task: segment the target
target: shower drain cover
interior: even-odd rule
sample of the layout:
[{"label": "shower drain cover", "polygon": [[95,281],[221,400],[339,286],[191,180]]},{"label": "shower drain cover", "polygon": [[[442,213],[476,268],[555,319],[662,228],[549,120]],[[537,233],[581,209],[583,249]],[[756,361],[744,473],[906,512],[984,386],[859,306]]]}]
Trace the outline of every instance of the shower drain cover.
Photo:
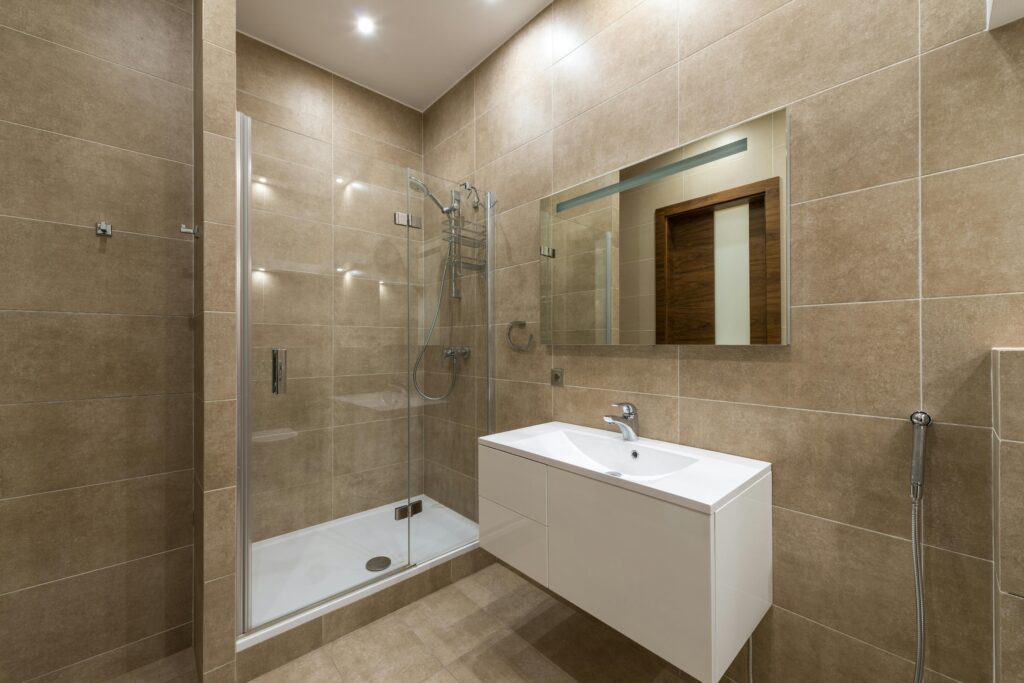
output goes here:
[{"label": "shower drain cover", "polygon": [[387,569],[391,564],[391,559],[386,556],[375,556],[366,562],[365,566],[368,571],[377,572]]}]

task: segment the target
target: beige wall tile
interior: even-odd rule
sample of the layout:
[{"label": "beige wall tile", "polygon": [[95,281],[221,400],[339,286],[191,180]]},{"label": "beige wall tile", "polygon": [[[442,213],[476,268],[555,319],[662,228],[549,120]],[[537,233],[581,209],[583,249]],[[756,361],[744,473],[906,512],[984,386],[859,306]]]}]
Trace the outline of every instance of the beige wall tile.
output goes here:
[{"label": "beige wall tile", "polygon": [[288,681],[331,681],[336,680],[340,674],[328,653],[328,645],[302,656],[253,680],[259,683],[284,683]]},{"label": "beige wall tile", "polygon": [[679,28],[680,59],[698,51],[753,22],[762,16],[786,4],[790,0],[741,0],[725,3],[708,0],[690,0],[680,3]]},{"label": "beige wall tile", "polygon": [[1024,291],[1024,259],[1016,248],[1024,237],[1024,227],[1019,218],[1024,209],[1024,157],[982,165],[924,178],[922,182],[923,240],[923,290],[925,296],[947,296]]},{"label": "beige wall tile", "polygon": [[918,66],[916,61],[908,61],[849,83],[798,103],[791,108],[791,129],[792,201],[798,202],[907,178],[917,174],[918,152]]},{"label": "beige wall tile", "polygon": [[427,460],[474,479],[477,479],[477,442],[478,434],[475,426],[468,426],[426,416],[424,429],[423,444]]},{"label": "beige wall tile", "polygon": [[208,41],[230,51],[235,51],[236,45],[235,30],[236,20],[235,3],[230,0],[202,0],[202,34],[204,41]]},{"label": "beige wall tile", "polygon": [[405,191],[399,192],[376,186],[357,183],[334,184],[334,210],[333,221],[334,225],[357,229],[394,237],[407,238],[408,228],[396,226],[393,221],[393,212],[398,211],[409,211],[409,204]]},{"label": "beige wall tile", "polygon": [[1002,441],[999,446],[999,481],[998,512],[1000,586],[1002,590],[1018,594],[1024,593],[1024,504],[1017,493],[1024,484],[1024,444],[1017,442]]},{"label": "beige wall tile", "polygon": [[204,489],[211,490],[235,485],[236,473],[236,418],[237,406],[235,400],[205,402],[197,399],[195,408],[196,422],[196,475]]},{"label": "beige wall tile", "polygon": [[380,141],[345,128],[335,128],[334,133],[334,144],[336,148],[348,150],[384,161],[395,165],[417,169],[422,166],[422,156],[412,151]]},{"label": "beige wall tile", "polygon": [[924,407],[934,418],[942,421],[970,425],[991,426],[990,348],[996,346],[1011,345],[1020,341],[1019,333],[1024,325],[1024,295],[1010,295],[940,299],[927,299],[923,302],[922,321],[924,384]]},{"label": "beige wall tile", "polygon": [[[917,302],[894,302],[884,303],[795,308],[792,313],[793,344],[788,348],[714,348],[680,347],[680,394],[689,397],[884,416],[905,417],[917,407],[919,378]],[[932,412],[936,419],[955,422],[941,413]]]},{"label": "beige wall tile", "polygon": [[550,11],[553,50],[552,59],[557,62],[592,37],[599,33],[644,0],[561,0],[552,4]]},{"label": "beige wall tile", "polygon": [[[255,434],[252,445],[250,474],[252,492],[256,494],[313,484],[332,474],[332,433],[329,427],[305,431],[296,431],[273,434]],[[286,437],[274,440],[276,435]]]},{"label": "beige wall tile", "polygon": [[1001,404],[996,412],[998,416],[997,430],[1001,438],[1024,442],[1024,351],[1004,351],[999,353],[999,376],[997,380]]},{"label": "beige wall tile", "polygon": [[619,414],[620,410],[610,406],[614,403],[630,402],[634,404],[641,417],[641,437],[678,442],[678,398],[671,396],[644,394],[615,389],[598,389],[570,386],[553,388],[553,419],[559,421],[617,432],[617,428],[603,422],[602,415]]},{"label": "beige wall tile", "polygon": [[254,155],[252,161],[252,172],[255,182],[252,189],[252,208],[300,219],[325,223],[331,223],[331,203],[334,181],[329,173],[286,162],[270,157]]},{"label": "beige wall tile", "polygon": [[909,181],[792,206],[791,243],[791,296],[793,305],[899,299],[916,297],[918,290],[918,182]]},{"label": "beige wall tile", "polygon": [[207,221],[202,227],[202,239],[195,242],[196,262],[201,266],[201,281],[194,284],[197,291],[196,301],[201,301],[204,310],[211,311],[231,312],[236,310],[236,243],[237,231],[234,225],[224,225]]},{"label": "beige wall tile", "polygon": [[403,327],[334,327],[334,365],[333,372],[334,376],[345,375],[392,373],[398,374],[405,371],[408,361],[408,330]]},{"label": "beige wall tile", "polygon": [[[477,165],[475,161],[475,125],[469,124],[444,140],[433,148],[427,151],[424,157],[424,169],[427,174],[452,181],[471,177]],[[428,210],[433,209],[432,205],[428,205]]]},{"label": "beige wall tile", "polygon": [[134,11],[126,12],[115,3],[97,2],[65,4],[55,0],[12,0],[0,8],[0,23],[17,30],[187,87],[192,86],[192,15],[160,0],[145,0],[132,7]]},{"label": "beige wall tile", "polygon": [[288,391],[283,394],[275,395],[271,393],[270,381],[253,382],[250,391],[252,403],[252,431],[257,432],[284,429],[303,431],[331,426],[331,380],[327,378],[317,378],[303,379],[295,378],[288,381]]},{"label": "beige wall tile", "polygon": [[[553,65],[553,115],[555,124],[559,125],[639,82],[675,63],[678,59],[676,19],[678,0],[647,0]],[[671,99],[672,88],[667,88],[662,95]]]},{"label": "beige wall tile", "polygon": [[422,437],[419,428],[419,418],[414,418],[414,424],[410,425],[406,419],[401,418],[341,426],[333,429],[333,473],[338,474],[352,473],[383,466],[406,462],[410,455],[410,427],[416,430],[412,440],[419,452],[418,443]]},{"label": "beige wall tile", "polygon": [[[774,517],[774,600],[779,606],[911,660],[915,643],[913,593],[909,542],[777,508]],[[991,563],[939,550],[927,549],[925,567],[929,614],[929,667],[958,679],[981,681],[991,674]]]},{"label": "beige wall tile", "polygon": [[[0,119],[186,163],[192,161],[191,90],[4,27],[0,32],[0,50],[6,55],[0,70]],[[45,81],[47,88],[38,87]]]},{"label": "beige wall tile", "polygon": [[501,101],[478,118],[475,124],[475,145],[476,167],[483,166],[511,151],[522,144],[550,130],[552,125],[552,84],[549,72],[545,71],[510,97]]},{"label": "beige wall tile", "polygon": [[340,177],[344,181],[355,181],[381,186],[400,193],[406,192],[407,183],[405,166],[398,165],[350,150],[335,146],[334,152],[333,172],[335,176],[335,182]]},{"label": "beige wall tile", "polygon": [[145,672],[151,669],[165,673],[172,668],[180,671],[183,657],[194,668],[194,655],[190,647],[192,640],[192,623],[185,624],[73,664],[35,679],[41,683],[99,683],[105,681],[123,683],[143,667]]},{"label": "beige wall tile", "polygon": [[236,675],[236,662],[231,662],[216,669],[205,673],[202,677],[203,683],[233,683],[237,680]]},{"label": "beige wall tile", "polygon": [[190,393],[171,396],[149,396],[100,400],[4,405],[0,410],[0,499],[186,469],[192,465],[192,399]]},{"label": "beige wall tile", "polygon": [[[228,225],[234,224],[236,217],[235,140],[204,131],[202,141],[202,216],[204,221],[210,221]],[[252,206],[260,206],[258,196]]]},{"label": "beige wall tile", "polygon": [[482,114],[513,93],[539,78],[552,62],[550,11],[545,9],[494,52],[474,70],[474,106],[477,117]]},{"label": "beige wall tile", "polygon": [[423,460],[416,460],[405,463],[393,464],[352,473],[336,475],[333,481],[333,517],[337,518],[364,511],[368,509],[402,500],[408,496],[422,492],[423,470]]},{"label": "beige wall tile", "polygon": [[540,269],[538,260],[494,271],[495,290],[502,293],[496,297],[494,315],[495,320],[500,324],[506,324],[510,320],[540,321]]},{"label": "beige wall tile", "polygon": [[48,313],[2,312],[0,316],[0,338],[7,347],[19,349],[17,371],[7,377],[7,397],[10,402],[46,401],[169,393],[189,393],[192,389],[192,341],[191,320],[184,318]]},{"label": "beige wall tile", "polygon": [[204,42],[202,54],[202,105],[203,129],[225,137],[235,138],[236,95],[235,89],[236,77],[236,53],[210,43]]},{"label": "beige wall tile", "polygon": [[115,232],[121,230],[184,239],[179,230],[180,224],[192,222],[192,170],[190,166],[89,142],[6,123],[0,123],[0,171],[7,180],[0,201],[0,210],[3,214],[92,227],[100,220],[112,222]]},{"label": "beige wall tile", "polygon": [[473,521],[478,521],[478,483],[475,476],[470,476],[432,461],[425,461],[424,483],[424,491],[426,495]]},{"label": "beige wall tile", "polygon": [[[886,0],[821,2],[817,0],[794,0],[783,7],[682,61],[680,65],[680,140],[685,142],[776,108],[829,87],[913,56],[917,48],[917,3],[912,0]],[[707,96],[720,90],[722,83],[729,83],[731,96],[727,98]]]},{"label": "beige wall tile", "polygon": [[406,373],[394,375],[357,375],[337,377],[334,380],[334,426],[386,419],[400,418],[407,415],[407,406],[408,382]]},{"label": "beige wall tile", "polygon": [[[0,559],[0,592],[9,592],[181,547],[191,545],[192,537],[189,514],[192,496],[192,470],[177,472],[0,501],[0,541],[7,550]],[[55,543],[53,534],[57,529],[63,541]]]},{"label": "beige wall tile", "polygon": [[523,328],[513,328],[512,337],[516,344],[526,344],[530,336],[534,338],[526,352],[510,349],[505,338],[508,332],[507,323],[495,325],[494,335],[497,342],[494,350],[495,356],[495,378],[542,383],[549,381],[552,364],[551,347],[540,343],[540,324],[532,321]]},{"label": "beige wall tile", "polygon": [[237,38],[237,81],[239,109],[259,120],[328,142],[332,139],[332,77],[329,73],[253,39],[239,34]]},{"label": "beige wall tile", "polygon": [[242,682],[249,681],[260,675],[280,666],[320,647],[324,641],[321,620],[315,619],[238,653],[237,662],[237,681]]},{"label": "beige wall tile", "polygon": [[406,283],[383,282],[362,277],[336,276],[334,280],[334,321],[337,325],[354,326],[400,327],[407,324],[410,296],[416,301],[416,292],[411,293]]},{"label": "beige wall tile", "polygon": [[495,433],[547,422],[553,420],[552,390],[549,385],[497,379],[495,383]]},{"label": "beige wall tile", "polygon": [[332,519],[332,496],[330,475],[326,474],[324,480],[286,488],[280,488],[252,495],[252,508],[253,540],[258,541],[326,522]]},{"label": "beige wall tile", "polygon": [[[306,220],[267,211],[255,210],[251,213],[250,229],[252,264],[255,269],[264,268],[275,276],[324,275],[332,273],[332,261],[331,256],[332,240],[330,223]],[[260,275],[256,278],[268,278],[273,277]],[[261,280],[254,280],[254,284],[260,284]]]},{"label": "beige wall tile", "polygon": [[334,77],[333,120],[335,128],[346,128],[375,139],[422,155],[422,115],[415,110],[342,78]]},{"label": "beige wall tile", "polygon": [[425,153],[433,149],[443,141],[474,120],[474,104],[473,75],[465,77],[453,86],[423,113],[423,139]]},{"label": "beige wall tile", "polygon": [[283,347],[288,349],[289,378],[329,377],[332,373],[332,329],[325,325],[284,325],[254,324],[251,329],[253,347],[250,365],[250,378],[255,381],[267,381],[271,379],[272,361],[271,348]]},{"label": "beige wall tile", "polygon": [[233,486],[221,489],[204,491],[203,504],[202,553],[202,575],[204,583],[234,573],[235,569],[237,538],[235,532],[236,491]]},{"label": "beige wall tile", "polygon": [[537,260],[540,246],[540,208],[538,202],[530,202],[498,215],[495,230],[495,268],[503,268]]},{"label": "beige wall tile", "polygon": [[236,343],[237,327],[235,313],[206,312],[196,318],[197,327],[196,332],[200,341],[202,372],[199,385],[196,389],[198,395],[205,401],[232,399],[236,396]]},{"label": "beige wall tile", "polygon": [[939,171],[1021,153],[1024,149],[1024,72],[1024,25],[1017,22],[996,31],[982,33],[927,54],[922,59],[922,161],[924,173]]},{"label": "beige wall tile", "polygon": [[553,366],[564,368],[564,382],[568,385],[674,396],[678,394],[678,364],[676,347],[670,346],[647,348],[593,346],[589,347],[560,347],[554,347]]},{"label": "beige wall tile", "polygon": [[331,173],[333,165],[332,147],[328,142],[267,123],[255,118],[252,122],[252,149],[254,154],[267,156]]},{"label": "beige wall tile", "polygon": [[168,240],[129,234],[117,235],[115,240],[97,236],[91,228],[0,217],[0,239],[4,241],[7,264],[8,285],[0,291],[0,309],[40,310],[187,316],[192,315],[192,245],[182,240]]},{"label": "beige wall tile", "polygon": [[500,211],[509,210],[522,204],[546,196],[552,192],[552,134],[545,134],[487,165],[478,169],[475,178],[475,183],[486,191],[493,192]]},{"label": "beige wall tile", "polygon": [[554,187],[565,188],[668,149],[678,143],[678,105],[673,93],[677,83],[677,69],[672,66],[639,83],[554,130]]},{"label": "beige wall tile", "polygon": [[923,50],[930,50],[953,41],[984,30],[986,23],[986,3],[981,0],[923,0],[921,7],[921,37]]},{"label": "beige wall tile", "polygon": [[997,602],[1000,606],[999,625],[1002,635],[1000,659],[1002,681],[1008,681],[1024,677],[1024,640],[1019,635],[1024,632],[1024,599],[1014,595],[1000,594]]},{"label": "beige wall tile", "polygon": [[24,680],[111,650],[187,623],[191,617],[191,583],[192,549],[185,548],[0,596],[0,636],[5,644],[5,656],[0,662],[0,675],[6,680]]},{"label": "beige wall tile", "polygon": [[231,574],[212,581],[204,582],[202,642],[203,663],[208,672],[235,660],[235,575]]},{"label": "beige wall tile", "polygon": [[[911,531],[906,499],[911,463],[906,455],[911,439],[909,423],[904,419],[882,419],[681,398],[679,408],[680,440],[689,445],[772,462],[774,503],[785,508],[909,539]],[[990,499],[991,477],[988,431],[936,423],[930,440],[927,480],[929,494],[925,499],[925,543],[984,558],[991,558],[991,519],[986,502]],[[745,426],[741,431],[732,428],[739,423]]]}]

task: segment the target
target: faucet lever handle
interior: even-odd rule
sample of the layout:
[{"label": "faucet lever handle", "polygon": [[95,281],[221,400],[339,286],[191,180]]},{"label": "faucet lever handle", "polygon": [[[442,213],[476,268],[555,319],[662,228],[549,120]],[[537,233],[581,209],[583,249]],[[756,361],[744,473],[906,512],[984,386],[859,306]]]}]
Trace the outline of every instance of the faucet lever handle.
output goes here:
[{"label": "faucet lever handle", "polygon": [[637,410],[634,404],[627,402],[620,403],[616,403],[612,404],[612,407],[621,408],[623,417],[627,418],[631,418],[637,416]]}]

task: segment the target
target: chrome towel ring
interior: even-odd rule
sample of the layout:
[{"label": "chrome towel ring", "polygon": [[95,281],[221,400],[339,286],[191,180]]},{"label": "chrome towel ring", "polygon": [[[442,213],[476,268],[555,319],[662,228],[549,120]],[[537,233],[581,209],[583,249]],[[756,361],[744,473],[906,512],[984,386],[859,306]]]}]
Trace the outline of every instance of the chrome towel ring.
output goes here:
[{"label": "chrome towel ring", "polygon": [[534,335],[530,334],[526,343],[521,345],[516,343],[512,340],[512,333],[514,328],[525,328],[527,321],[517,320],[508,323],[506,334],[507,345],[513,350],[519,352],[527,352],[532,348],[534,340]]}]

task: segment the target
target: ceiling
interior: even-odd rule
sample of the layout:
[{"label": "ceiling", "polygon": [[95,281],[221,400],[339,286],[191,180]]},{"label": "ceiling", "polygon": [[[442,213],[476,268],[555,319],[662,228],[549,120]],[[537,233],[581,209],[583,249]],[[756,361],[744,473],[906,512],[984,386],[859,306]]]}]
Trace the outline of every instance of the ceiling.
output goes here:
[{"label": "ceiling", "polygon": [[[237,28],[242,32],[414,108],[422,112],[547,5],[552,0],[288,0],[237,0]],[[362,35],[356,28],[357,18],[366,16],[374,20],[377,28],[372,35]]]}]

